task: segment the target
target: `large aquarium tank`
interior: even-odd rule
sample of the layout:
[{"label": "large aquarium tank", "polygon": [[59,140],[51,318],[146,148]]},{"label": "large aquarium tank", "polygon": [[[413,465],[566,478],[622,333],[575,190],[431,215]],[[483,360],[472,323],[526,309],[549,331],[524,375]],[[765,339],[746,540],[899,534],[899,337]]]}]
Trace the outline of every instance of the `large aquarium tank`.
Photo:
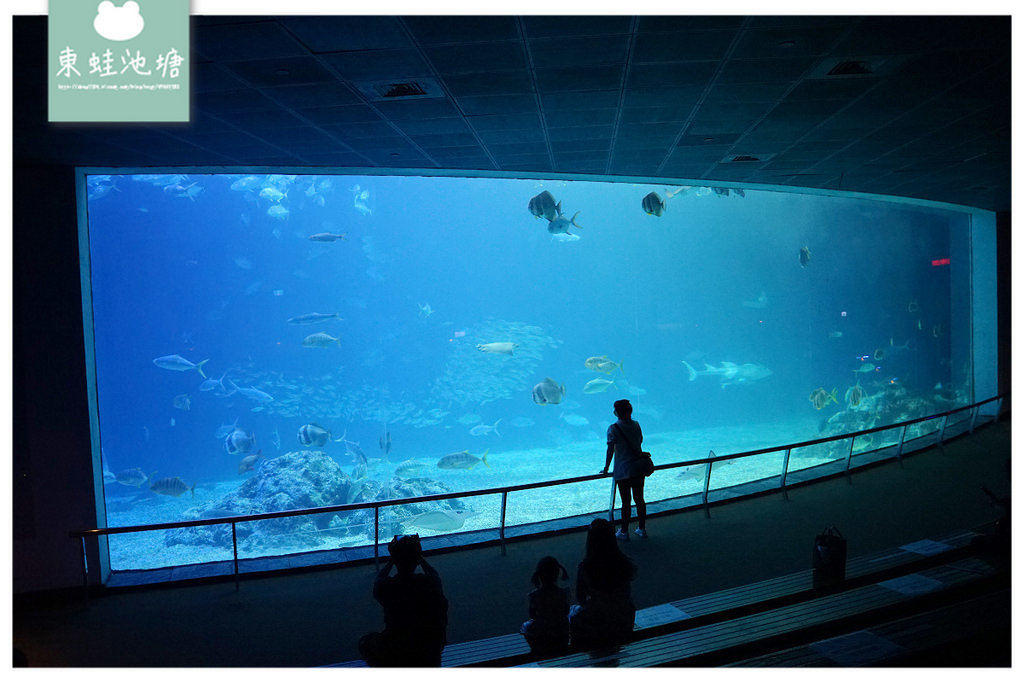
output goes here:
[{"label": "large aquarium tank", "polygon": [[[938,413],[985,398],[976,383],[977,335],[994,336],[994,320],[977,320],[975,214],[956,207],[766,188],[543,178],[277,173],[126,173],[107,170],[82,171],[82,271],[100,524],[110,527],[191,520],[469,491],[595,474],[602,468],[614,400],[629,399],[658,465],[853,432]],[[373,509],[238,524],[239,555],[247,558],[370,545],[395,533],[450,534],[500,525],[500,496],[478,496],[385,507],[375,533]],[[229,524],[110,536],[109,569],[136,570],[229,559],[233,549]],[[610,481],[604,479],[510,494],[504,522],[510,526],[608,511]],[[779,476],[781,451],[716,465],[711,489]],[[660,471],[646,481],[648,502],[679,498],[704,488],[703,466]],[[834,442],[792,453],[790,471],[846,457],[851,444]],[[857,454],[893,444],[895,430],[856,440]],[[932,421],[912,426],[908,439],[940,428]]]}]

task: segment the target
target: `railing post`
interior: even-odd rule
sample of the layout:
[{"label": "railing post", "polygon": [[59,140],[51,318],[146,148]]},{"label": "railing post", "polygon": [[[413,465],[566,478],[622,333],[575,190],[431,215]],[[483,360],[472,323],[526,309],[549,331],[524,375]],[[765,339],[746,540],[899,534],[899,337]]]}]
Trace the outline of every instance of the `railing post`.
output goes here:
[{"label": "railing post", "polygon": [[239,569],[237,545],[236,522],[231,522],[233,553],[234,576],[236,589],[236,593],[240,590],[239,579]]},{"label": "railing post", "polygon": [[502,556],[506,556],[505,535],[505,527],[507,503],[507,498],[508,492],[503,490],[502,497],[500,527],[500,534],[501,552]]},{"label": "railing post", "polygon": [[999,419],[1003,400],[1001,397],[997,399],[996,410],[993,419],[993,424],[997,423]]},{"label": "railing post", "polygon": [[86,600],[88,600],[89,596],[88,573],[87,550],[85,536],[81,536],[82,562],[83,588]]},{"label": "railing post", "polygon": [[946,413],[943,417],[939,432],[938,445],[942,445],[944,441],[944,434],[947,424],[949,413]]},{"label": "railing post", "polygon": [[608,522],[614,522],[614,509],[616,490],[616,485],[613,477],[611,487],[610,498],[608,516]]},{"label": "railing post", "polygon": [[856,436],[853,436],[850,441],[850,445],[845,465],[845,472],[849,475],[851,465],[852,461],[852,457]]},{"label": "railing post", "polygon": [[375,513],[374,526],[374,551],[375,567],[379,568],[379,519],[380,507],[375,505],[374,509]]},{"label": "railing post", "polygon": [[901,430],[901,433],[897,449],[897,460],[901,462],[905,437],[907,429],[907,425],[904,425]]},{"label": "railing post", "polygon": [[974,429],[977,415],[978,411],[978,407],[976,405],[971,411],[971,417],[969,427],[969,434],[973,434]]},{"label": "railing post", "polygon": [[[705,479],[702,497],[702,501],[706,517],[709,517],[708,499],[710,482],[712,466],[712,462],[708,462],[705,477]],[[709,450],[709,458],[714,458],[715,456],[713,450]]]},{"label": "railing post", "polygon": [[780,480],[780,488],[785,489],[791,450],[790,448],[787,448],[785,452],[782,474]]}]

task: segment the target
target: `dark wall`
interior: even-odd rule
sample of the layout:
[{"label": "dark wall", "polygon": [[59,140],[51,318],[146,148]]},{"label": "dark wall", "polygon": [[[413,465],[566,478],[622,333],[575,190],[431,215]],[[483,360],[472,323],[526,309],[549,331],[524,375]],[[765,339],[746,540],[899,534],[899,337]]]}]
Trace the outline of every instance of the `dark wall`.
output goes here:
[{"label": "dark wall", "polygon": [[[13,588],[15,593],[72,586],[81,583],[80,543],[68,537],[68,531],[93,527],[96,522],[93,490],[85,368],[74,173],[71,167],[15,165],[13,176],[13,471]],[[95,556],[90,558],[90,568],[97,568]]]}]

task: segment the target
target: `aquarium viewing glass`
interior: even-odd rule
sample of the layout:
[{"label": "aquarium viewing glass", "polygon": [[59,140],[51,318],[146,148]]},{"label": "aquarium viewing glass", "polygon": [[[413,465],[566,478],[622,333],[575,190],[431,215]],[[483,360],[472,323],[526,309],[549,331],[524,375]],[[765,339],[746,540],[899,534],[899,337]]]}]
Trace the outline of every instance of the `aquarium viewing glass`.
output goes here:
[{"label": "aquarium viewing glass", "polygon": [[[657,463],[676,462],[839,434],[932,414],[993,396],[994,354],[994,241],[991,215],[948,205],[762,188],[559,179],[310,173],[135,173],[98,169],[81,173],[83,291],[100,526],[156,523],[472,490],[593,474],[603,466],[613,401],[627,397]],[[314,515],[239,525],[239,553],[250,557],[371,544],[373,511]],[[109,569],[128,570],[222,560],[231,553],[230,524],[109,537]],[[381,537],[405,531],[431,535],[498,526],[500,498],[489,496],[397,507],[382,513]],[[509,496],[509,525],[607,511],[609,484],[604,480]],[[776,452],[714,468],[712,488],[778,475],[782,456]],[[702,467],[647,479],[648,502],[679,497],[703,487]],[[838,457],[834,448],[809,448],[793,454],[790,469],[808,468]],[[891,443],[888,431],[856,443],[857,453]]]}]

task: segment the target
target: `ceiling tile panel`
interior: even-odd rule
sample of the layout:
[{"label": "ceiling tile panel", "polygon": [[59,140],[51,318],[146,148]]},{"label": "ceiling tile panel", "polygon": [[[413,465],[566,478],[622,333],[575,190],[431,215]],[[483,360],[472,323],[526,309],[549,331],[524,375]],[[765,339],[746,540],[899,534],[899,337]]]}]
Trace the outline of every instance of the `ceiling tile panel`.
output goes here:
[{"label": "ceiling tile panel", "polygon": [[241,90],[221,91],[202,94],[193,98],[193,107],[198,107],[210,113],[218,115],[231,112],[253,110],[263,110],[277,108],[276,104],[256,89],[248,88]]},{"label": "ceiling tile panel", "polygon": [[452,43],[466,43],[517,40],[519,35],[516,18],[508,16],[407,16],[403,20],[421,45],[428,45]]},{"label": "ceiling tile panel", "polygon": [[523,49],[519,41],[442,45],[426,47],[423,52],[441,75],[513,70],[525,70],[527,66]]},{"label": "ceiling tile panel", "polygon": [[728,32],[740,29],[747,20],[744,16],[731,16],[691,15],[689,16],[642,16],[638,18],[638,32],[643,33],[668,31],[673,32],[701,30],[720,30]]},{"label": "ceiling tile panel", "polygon": [[317,53],[347,50],[362,50],[410,47],[410,41],[398,18],[387,16],[321,16],[293,16],[280,18],[283,27],[289,31],[311,51]]},{"label": "ceiling tile panel", "polygon": [[819,57],[829,54],[831,47],[846,31],[845,27],[819,27],[803,29],[791,28],[749,30],[744,32],[731,56],[735,59],[769,59],[807,57]]},{"label": "ceiling tile panel", "polygon": [[547,126],[554,128],[559,127],[585,125],[614,124],[619,110],[613,109],[587,109],[585,110],[553,110],[545,112],[545,119]]},{"label": "ceiling tile panel", "polygon": [[588,66],[599,66],[625,63],[629,37],[625,35],[597,38],[592,37],[531,40],[529,46],[532,63],[535,68],[562,68]]},{"label": "ceiling tile panel", "polygon": [[623,97],[623,106],[627,108],[640,107],[654,108],[672,106],[692,108],[697,104],[704,89],[704,84],[679,87],[651,87],[626,90]]},{"label": "ceiling tile panel", "polygon": [[409,49],[391,49],[335,52],[323,54],[319,56],[328,66],[336,71],[340,77],[353,81],[371,81],[393,79],[409,79],[433,76],[433,72],[418,50]]},{"label": "ceiling tile panel", "polygon": [[542,93],[602,90],[608,90],[617,88],[621,85],[623,66],[580,67],[561,69],[539,69],[535,71],[538,91]]},{"label": "ceiling tile panel", "polygon": [[634,63],[647,63],[693,61],[718,61],[724,57],[734,39],[734,33],[726,31],[688,31],[669,33],[643,33],[637,36],[632,57]]},{"label": "ceiling tile panel", "polygon": [[384,117],[397,122],[411,120],[454,117],[460,114],[452,102],[445,98],[424,98],[420,99],[397,100],[382,102],[377,102],[373,105]]},{"label": "ceiling tile panel", "polygon": [[477,131],[508,129],[519,129],[540,128],[540,117],[535,113],[522,113],[518,114],[486,115],[466,117],[466,121],[472,125]]},{"label": "ceiling tile panel", "polygon": [[360,122],[382,122],[381,117],[368,106],[360,105],[353,105],[349,106],[321,107],[295,110],[297,114],[317,125]]},{"label": "ceiling tile panel", "polygon": [[279,24],[273,21],[245,21],[245,17],[238,17],[239,23],[216,25],[201,25],[201,29],[192,31],[192,39],[193,49],[207,59],[218,62],[230,62],[301,56],[308,56],[308,50]]},{"label": "ceiling tile panel", "polygon": [[478,74],[449,75],[444,80],[449,90],[455,97],[529,93],[533,92],[529,73],[525,70],[500,71]]},{"label": "ceiling tile panel", "polygon": [[796,81],[812,70],[819,60],[804,58],[791,58],[789,59],[747,60],[730,59],[725,65],[719,77],[719,81],[724,84],[772,82],[787,81]]},{"label": "ceiling tile panel", "polygon": [[460,117],[456,118],[445,118],[403,121],[397,124],[402,131],[408,135],[469,133],[470,129],[465,120]]},{"label": "ceiling tile panel", "polygon": [[526,113],[538,111],[536,97],[532,94],[514,94],[512,95],[502,95],[475,97],[470,96],[457,98],[458,105],[464,114],[469,115],[499,114],[510,113]]},{"label": "ceiling tile panel", "polygon": [[335,76],[312,57],[290,57],[262,60],[252,60],[227,64],[226,68],[240,78],[254,86],[273,86],[296,85],[315,83],[323,83],[335,81]]},{"label": "ceiling tile panel", "polygon": [[655,89],[669,89],[687,86],[705,87],[717,69],[717,62],[689,62],[687,63],[638,64],[631,65],[627,74],[626,89],[633,90],[646,88]]},{"label": "ceiling tile panel", "polygon": [[628,16],[526,16],[521,19],[527,36],[531,39],[540,38],[559,38],[571,36],[604,36],[616,34],[625,34],[631,31],[632,18]]},{"label": "ceiling tile panel", "polygon": [[540,100],[545,111],[553,109],[581,109],[617,107],[621,98],[618,89],[610,90],[575,92],[549,92],[540,94]]},{"label": "ceiling tile panel", "polygon": [[288,108],[296,109],[361,104],[361,99],[349,88],[339,83],[333,82],[314,85],[301,85],[263,88],[263,93],[275,101]]}]

